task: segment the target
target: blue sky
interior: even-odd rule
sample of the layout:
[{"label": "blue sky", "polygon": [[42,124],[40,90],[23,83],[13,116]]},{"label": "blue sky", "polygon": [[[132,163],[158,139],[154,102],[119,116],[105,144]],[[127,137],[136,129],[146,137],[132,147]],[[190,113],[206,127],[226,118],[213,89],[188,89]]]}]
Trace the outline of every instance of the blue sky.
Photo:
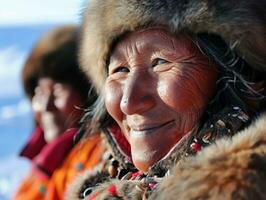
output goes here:
[{"label": "blue sky", "polygon": [[84,4],[84,0],[24,0],[0,0],[0,26],[21,25],[31,24],[50,23],[80,22],[80,15],[82,8]]},{"label": "blue sky", "polygon": [[[83,7],[87,0],[4,0],[0,0],[0,129],[5,130],[6,137],[11,138],[11,136],[17,132],[16,125],[19,125],[17,117],[22,117],[21,120],[24,119],[21,124],[29,124],[33,120],[23,116],[29,115],[30,110],[30,106],[23,93],[21,78],[21,70],[30,51],[42,34],[43,34],[55,26],[67,23],[79,23],[81,19],[81,14]],[[24,129],[23,131],[28,135],[29,130]],[[0,149],[0,158],[4,151]]]},{"label": "blue sky", "polygon": [[68,23],[79,23],[81,20],[81,15],[84,5],[87,1],[83,0],[11,0],[0,0],[0,98],[13,95],[21,95],[20,72],[26,57],[28,54],[31,48],[42,33],[46,31],[54,25]]}]

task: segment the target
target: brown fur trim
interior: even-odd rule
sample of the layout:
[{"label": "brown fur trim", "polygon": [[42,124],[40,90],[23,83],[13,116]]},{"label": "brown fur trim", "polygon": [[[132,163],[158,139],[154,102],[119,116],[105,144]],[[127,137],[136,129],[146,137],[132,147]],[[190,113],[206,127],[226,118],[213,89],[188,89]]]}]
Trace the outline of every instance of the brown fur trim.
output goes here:
[{"label": "brown fur trim", "polygon": [[217,143],[205,149],[197,156],[189,159],[172,169],[172,174],[162,182],[158,190],[154,192],[150,199],[182,199],[186,200],[199,199],[256,199],[261,200],[266,198],[266,115],[265,115],[247,129],[239,133],[231,139],[226,139],[218,140]]},{"label": "brown fur trim", "polygon": [[84,14],[82,39],[80,53],[80,60],[84,71],[90,76],[99,92],[102,90],[104,81],[106,77],[106,63],[111,46],[114,40],[127,31],[132,31],[140,27],[146,26],[161,25],[165,26],[175,33],[182,31],[193,33],[210,33],[220,35],[227,43],[231,48],[236,50],[251,66],[266,71],[266,0],[254,0],[250,1],[244,0],[221,0],[197,0],[199,1],[187,0],[180,1],[172,0],[109,0],[90,0],[88,6]]},{"label": "brown fur trim", "polygon": [[[101,162],[92,169],[87,170],[77,176],[68,187],[66,191],[65,199],[68,200],[76,200],[81,199],[80,196],[84,193],[87,188],[91,188],[92,191],[93,189],[101,183],[106,182],[110,179],[109,173],[107,172],[108,170],[110,158],[111,153],[107,148],[105,152],[102,156]],[[104,142],[104,141],[105,140],[101,141]]]},{"label": "brown fur trim", "polygon": [[[142,190],[140,185],[141,185],[140,181],[124,180],[125,181],[116,180],[112,180],[112,181],[105,183],[101,185],[94,191],[93,191],[92,195],[97,194],[97,200],[105,200],[109,199],[116,200],[114,199],[120,200],[124,199],[131,200],[141,200],[144,191]],[[118,196],[114,196],[108,192],[108,188],[113,185],[114,185],[116,189],[117,195]]]},{"label": "brown fur trim", "polygon": [[136,200],[137,199],[141,199],[142,193],[143,195],[143,189],[142,191],[141,187],[137,187],[137,186],[142,184],[138,181],[125,181],[115,180],[107,181],[104,183],[100,184],[100,182],[97,182],[93,183],[92,179],[96,180],[95,177],[99,179],[101,175],[97,172],[88,171],[83,174],[78,176],[75,180],[72,185],[70,185],[67,191],[65,200],[79,200],[82,198],[79,198],[81,189],[84,185],[85,182],[91,181],[92,187],[92,194],[90,195],[98,194],[97,197],[98,200],[103,199],[109,199],[113,196],[109,193],[108,194],[108,189],[111,185],[115,185],[117,193],[119,197],[125,197],[128,199]]},{"label": "brown fur trim", "polygon": [[102,167],[102,166],[100,163],[99,166],[95,167],[94,170],[88,170],[83,173],[82,173],[76,177],[74,181],[69,185],[66,191],[65,198],[67,200],[79,200],[81,199],[81,195],[84,191],[84,189],[91,188],[91,190],[99,184],[108,180],[109,180],[109,176],[105,173],[104,172],[100,172]]},{"label": "brown fur trim", "polygon": [[67,191],[65,197],[66,200],[80,200],[79,195],[80,197],[80,192],[81,188],[83,185],[86,179],[90,179],[88,178],[90,177],[92,173],[91,170],[89,170],[87,171],[83,173],[82,173],[76,177],[74,181],[68,186]]},{"label": "brown fur trim", "polygon": [[[170,176],[165,178],[160,184],[158,189],[153,192],[149,199],[155,200],[160,199],[176,200],[177,199],[187,200],[202,199],[213,199],[217,200],[222,199],[266,199],[266,115],[264,115],[247,129],[240,132],[231,139],[223,139],[219,140],[214,144],[204,149],[195,157],[191,157],[181,162],[171,170]],[[113,180],[113,181],[105,183],[96,188],[93,192],[101,192],[97,199],[106,199],[111,198],[105,189],[115,183],[118,195],[127,199],[139,199],[143,198],[144,191],[139,190],[141,182],[137,181],[126,181]],[[92,171],[78,177],[75,183],[69,188],[67,200],[78,200],[79,193],[85,182],[89,180],[92,176]]]}]

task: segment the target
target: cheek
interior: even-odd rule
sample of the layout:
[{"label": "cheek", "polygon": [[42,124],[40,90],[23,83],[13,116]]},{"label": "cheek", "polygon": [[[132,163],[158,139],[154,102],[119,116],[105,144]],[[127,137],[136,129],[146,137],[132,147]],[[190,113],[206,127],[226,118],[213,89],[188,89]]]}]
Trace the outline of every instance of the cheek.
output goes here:
[{"label": "cheek", "polygon": [[73,113],[73,111],[77,110],[76,107],[80,107],[82,102],[81,97],[77,94],[68,94],[63,96],[62,96],[56,99],[55,101],[55,105],[59,111],[63,112],[61,113],[69,114]]},{"label": "cheek", "polygon": [[105,105],[108,112],[114,119],[120,125],[123,119],[123,114],[120,108],[120,104],[122,96],[122,89],[119,83],[106,83],[105,88]]},{"label": "cheek", "polygon": [[63,112],[68,112],[69,108],[69,104],[68,106],[69,102],[68,104],[67,100],[68,102],[67,98],[60,97],[60,98],[55,99],[55,105],[57,108],[59,110]]},{"label": "cheek", "polygon": [[171,108],[175,111],[179,113],[181,113],[188,112],[195,104],[193,103],[195,98],[194,96],[195,90],[194,92],[194,87],[191,87],[192,85],[188,88],[188,86],[185,80],[184,79],[184,75],[172,76],[174,75],[171,75],[160,78],[158,85],[158,93],[164,104]]},{"label": "cheek", "polygon": [[197,110],[200,110],[206,106],[210,98],[213,94],[215,86],[215,82],[217,77],[217,73],[215,72],[211,73],[211,71],[196,69],[190,69],[177,74],[171,73],[173,74],[160,78],[158,86],[158,92],[161,98],[167,106],[171,107],[174,110],[178,112],[193,112]]},{"label": "cheek", "polygon": [[44,95],[34,95],[33,99],[32,97],[31,106],[34,113],[40,113],[44,111],[48,100],[48,97]]}]

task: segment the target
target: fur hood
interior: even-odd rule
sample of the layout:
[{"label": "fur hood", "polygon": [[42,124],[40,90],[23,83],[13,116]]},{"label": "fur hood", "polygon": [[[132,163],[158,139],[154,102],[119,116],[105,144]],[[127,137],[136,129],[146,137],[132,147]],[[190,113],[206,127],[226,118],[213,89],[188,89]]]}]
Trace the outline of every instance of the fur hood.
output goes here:
[{"label": "fur hood", "polygon": [[[196,156],[187,158],[171,169],[168,177],[164,178],[157,188],[148,199],[169,199],[167,200],[176,199],[190,200],[197,199],[266,199],[266,115],[264,115],[246,129],[240,132],[230,139],[223,139],[219,140],[214,144],[204,149]],[[95,191],[101,194],[96,199],[116,199],[107,191],[110,186],[116,185],[116,192],[121,198],[117,199],[142,199],[143,191],[139,189],[140,182],[134,181],[122,181],[113,181],[103,184]],[[79,200],[78,195],[85,183],[91,177],[91,173],[87,173],[79,178],[70,188],[66,199],[73,200]]]},{"label": "fur hood", "polygon": [[266,71],[266,0],[254,0],[250,1],[244,0],[235,0],[237,1],[225,0],[221,1],[217,0],[211,0],[207,1],[203,0],[196,1],[188,0],[179,1],[173,0],[118,0],[90,0],[87,9],[84,14],[81,48],[80,49],[80,62],[83,69],[91,79],[99,92],[102,92],[103,85],[107,74],[106,68],[106,64],[113,41],[123,34],[127,32],[133,31],[140,27],[144,27],[158,25],[168,26],[170,31],[177,33],[183,31],[195,34],[202,33],[209,33],[219,35],[228,45],[233,50],[234,50],[253,67],[260,70]]},{"label": "fur hood", "polygon": [[34,90],[38,84],[38,80],[43,77],[48,77],[52,79],[63,83],[67,83],[73,86],[82,96],[82,97],[87,98],[88,92],[91,87],[87,78],[84,73],[82,73],[79,67],[77,56],[77,50],[79,34],[79,27],[70,24],[57,27],[44,34],[38,41],[35,46],[32,50],[26,61],[22,70],[22,78],[24,89],[26,93],[30,100],[31,100],[34,95]]}]

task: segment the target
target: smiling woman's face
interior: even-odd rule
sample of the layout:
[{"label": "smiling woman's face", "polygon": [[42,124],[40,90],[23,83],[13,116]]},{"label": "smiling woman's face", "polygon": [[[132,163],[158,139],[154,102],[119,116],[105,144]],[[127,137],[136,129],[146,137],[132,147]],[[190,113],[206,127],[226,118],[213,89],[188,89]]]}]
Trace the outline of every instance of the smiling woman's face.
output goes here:
[{"label": "smiling woman's face", "polygon": [[57,137],[69,128],[77,127],[81,115],[81,111],[76,108],[82,105],[82,100],[81,95],[77,92],[75,88],[68,84],[57,82],[49,78],[40,78],[36,87],[32,101],[32,107],[37,119],[36,119],[43,130],[46,142],[50,142],[54,141]]},{"label": "smiling woman's face", "polygon": [[109,74],[105,86],[105,104],[110,115],[116,120],[130,144],[131,148],[133,162],[138,169],[145,171],[155,163],[166,155],[178,142],[181,138],[190,132],[197,123],[203,111],[214,92],[217,75],[217,67],[205,56],[201,52],[193,42],[187,37],[183,35],[175,36],[161,28],[151,28],[133,32],[129,34],[118,43],[111,54],[110,63],[108,67]]}]

